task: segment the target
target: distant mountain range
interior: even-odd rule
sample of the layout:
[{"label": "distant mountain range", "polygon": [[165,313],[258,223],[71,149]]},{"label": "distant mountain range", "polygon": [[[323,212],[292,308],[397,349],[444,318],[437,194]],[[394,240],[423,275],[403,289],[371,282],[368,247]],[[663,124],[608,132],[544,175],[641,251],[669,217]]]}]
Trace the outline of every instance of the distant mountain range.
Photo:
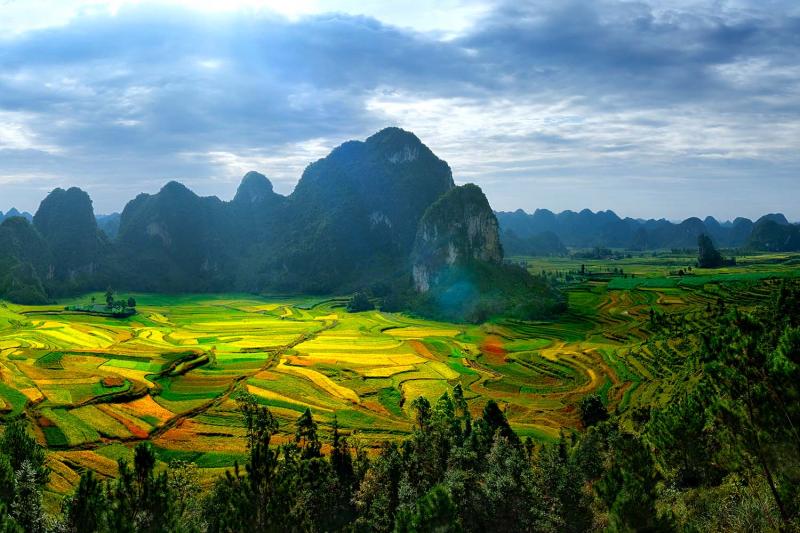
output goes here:
[{"label": "distant mountain range", "polygon": [[737,218],[733,221],[720,222],[709,216],[703,220],[693,217],[676,224],[667,220],[621,218],[611,210],[595,212],[586,209],[579,212],[565,211],[557,214],[545,209],[537,209],[532,215],[521,210],[496,213],[500,225],[503,244],[508,255],[549,255],[565,253],[565,247],[580,248],[602,247],[641,250],[696,248],[699,234],[709,235],[718,247],[776,251],[792,251],[800,249],[797,242],[800,235],[800,227],[789,223],[784,214],[768,214],[754,222],[745,218]]},{"label": "distant mountain range", "polygon": [[268,178],[254,171],[245,175],[232,202],[197,195],[179,182],[168,182],[157,194],[139,194],[118,214],[95,217],[89,195],[77,188],[55,189],[42,202],[31,222],[15,216],[0,223],[0,295],[17,301],[36,302],[111,285],[120,289],[161,292],[217,292],[230,291],[340,294],[363,289],[382,299],[386,307],[412,308],[426,314],[453,319],[479,320],[498,313],[522,317],[539,316],[563,308],[564,297],[520,268],[503,265],[497,219],[481,190],[475,185],[455,186],[450,168],[412,133],[389,127],[362,141],[348,141],[306,168],[294,191],[286,197],[275,193]]},{"label": "distant mountain range", "polygon": [[268,177],[256,172],[246,173],[232,201],[199,196],[179,182],[169,182],[156,194],[141,194],[127,204],[121,214],[95,215],[89,194],[77,188],[51,190],[33,216],[11,209],[0,222],[0,298],[33,304],[110,286],[120,289],[159,292],[222,292],[344,294],[364,290],[386,309],[403,309],[450,320],[481,320],[499,314],[524,318],[542,317],[565,309],[565,298],[548,280],[532,276],[518,266],[503,264],[504,255],[564,254],[568,247],[607,247],[643,250],[662,248],[695,248],[700,233],[709,234],[717,246],[779,251],[800,249],[800,229],[780,214],[767,215],[755,222],[740,218],[732,222],[692,218],[677,224],[664,220],[621,219],[611,211],[552,212],[540,209],[535,212],[494,213],[482,191],[475,185],[456,186],[449,167],[412,133],[389,127],[364,140],[346,142],[307,167],[293,192],[287,196],[275,193]]},{"label": "distant mountain range", "polygon": [[1,210],[0,213],[0,223],[4,221],[5,219],[15,217],[20,217],[24,218],[30,222],[33,217],[30,213],[26,212],[20,212],[15,208],[11,208],[8,212],[4,214]]}]

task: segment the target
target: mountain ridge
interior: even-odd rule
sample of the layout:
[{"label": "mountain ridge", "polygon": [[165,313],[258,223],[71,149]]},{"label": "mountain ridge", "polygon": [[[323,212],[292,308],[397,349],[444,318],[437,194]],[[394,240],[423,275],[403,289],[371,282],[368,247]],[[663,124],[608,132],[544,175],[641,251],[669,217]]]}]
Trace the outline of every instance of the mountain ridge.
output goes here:
[{"label": "mountain ridge", "polygon": [[[337,294],[366,290],[397,307],[434,315],[445,313],[451,320],[473,320],[514,309],[518,315],[556,309],[558,305],[520,306],[517,292],[525,292],[527,300],[563,301],[559,295],[521,269],[513,272],[504,267],[497,220],[480,188],[475,185],[456,187],[449,164],[437,157],[415,134],[396,128],[386,128],[362,141],[347,141],[307,167],[293,192],[285,197],[275,193],[267,176],[254,171],[246,173],[232,201],[224,201],[215,196],[200,196],[178,181],[168,181],[156,194],[141,193],[127,203],[120,215],[95,216],[89,195],[77,188],[55,189],[43,200],[30,228],[17,222],[5,230],[8,240],[31,231],[52,254],[35,262],[10,247],[4,271],[14,274],[0,293],[7,295],[23,285],[29,302],[113,286],[120,289],[154,292],[251,292]],[[449,272],[429,287],[446,293],[455,266],[469,276],[458,281],[472,285],[468,297],[458,309],[419,304],[423,288],[414,284],[413,269],[425,268],[433,273],[443,269]],[[448,238],[425,242],[425,254],[420,254],[420,222],[434,220]],[[439,259],[455,254],[460,259],[446,264]]]},{"label": "mountain ridge", "polygon": [[[694,216],[675,223],[666,219],[648,219],[620,218],[612,209],[594,212],[586,208],[579,212],[568,210],[556,213],[546,209],[536,209],[532,214],[520,209],[513,212],[503,211],[496,212],[504,242],[510,250],[525,248],[519,241],[547,234],[555,235],[563,246],[578,248],[603,247],[612,248],[624,248],[638,251],[675,248],[695,248],[699,234],[708,234],[718,246],[731,248],[752,247],[749,238],[755,226],[761,221],[769,220],[783,226],[792,226],[783,214],[767,214],[754,221],[740,216],[733,221],[720,222],[708,215],[704,220]],[[559,248],[557,242],[548,247],[550,253]]]}]

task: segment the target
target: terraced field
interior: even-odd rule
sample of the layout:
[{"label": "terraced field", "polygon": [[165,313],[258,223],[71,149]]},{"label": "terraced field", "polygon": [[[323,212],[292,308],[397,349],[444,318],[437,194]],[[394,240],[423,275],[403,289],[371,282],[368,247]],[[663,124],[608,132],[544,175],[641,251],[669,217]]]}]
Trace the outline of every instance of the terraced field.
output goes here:
[{"label": "terraced field", "polygon": [[[308,407],[325,430],[337,416],[338,423],[368,447],[407,433],[411,424],[410,401],[421,395],[433,400],[460,382],[476,417],[490,397],[502,404],[515,430],[538,439],[554,439],[562,428],[579,427],[577,403],[584,395],[595,392],[630,425],[638,408],[667,402],[677,366],[687,348],[650,323],[650,310],[701,329],[710,307],[722,302],[748,308],[764,297],[769,277],[795,276],[799,269],[784,264],[791,256],[780,262],[752,260],[734,271],[676,279],[646,264],[638,277],[578,281],[567,286],[571,310],[555,323],[500,320],[478,326],[432,322],[379,311],[347,314],[343,299],[279,299],[237,295],[183,296],[135,295],[139,305],[136,316],[116,319],[64,311],[64,306],[85,301],[89,296],[51,306],[26,307],[0,302],[0,412],[4,417],[27,416],[33,423],[39,439],[50,448],[52,493],[68,492],[83,467],[113,476],[117,457],[130,455],[133,444],[144,439],[152,440],[162,461],[185,458],[212,475],[244,455],[243,429],[234,398],[237,390],[248,390],[282,420],[282,439],[292,438],[294,420]],[[565,268],[561,260],[553,260],[552,270]],[[543,264],[540,259],[530,268],[538,272]]]}]

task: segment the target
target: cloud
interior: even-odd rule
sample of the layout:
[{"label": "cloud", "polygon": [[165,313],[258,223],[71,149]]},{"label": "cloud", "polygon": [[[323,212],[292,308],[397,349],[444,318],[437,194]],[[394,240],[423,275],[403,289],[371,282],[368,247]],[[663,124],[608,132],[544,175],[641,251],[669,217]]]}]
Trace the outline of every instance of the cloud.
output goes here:
[{"label": "cloud", "polygon": [[[495,208],[608,208],[638,216],[706,215],[688,209],[711,209],[716,216],[757,215],[746,196],[767,186],[783,188],[773,207],[800,219],[800,211],[786,199],[800,194],[800,130],[800,13],[793,2],[699,2],[545,1],[486,3],[449,1],[448,6],[462,18],[443,31],[444,10],[417,3],[415,16],[367,2],[360,12],[385,18],[360,15],[355,2],[313,2],[288,18],[267,10],[194,10],[183,5],[121,4],[114,9],[76,9],[56,23],[11,34],[0,41],[0,176],[42,176],[46,186],[77,184],[89,190],[99,211],[118,209],[138,192],[157,190],[164,180],[178,178],[200,193],[231,197],[241,174],[252,167],[275,179],[278,191],[289,192],[305,165],[347,139],[362,138],[389,124],[411,129],[452,166],[458,180],[482,184]],[[721,183],[737,183],[742,203],[719,200],[714,190]],[[4,202],[29,201],[15,188],[3,186]],[[660,193],[675,199],[670,204],[657,200]],[[681,195],[705,200],[680,201]]]}]

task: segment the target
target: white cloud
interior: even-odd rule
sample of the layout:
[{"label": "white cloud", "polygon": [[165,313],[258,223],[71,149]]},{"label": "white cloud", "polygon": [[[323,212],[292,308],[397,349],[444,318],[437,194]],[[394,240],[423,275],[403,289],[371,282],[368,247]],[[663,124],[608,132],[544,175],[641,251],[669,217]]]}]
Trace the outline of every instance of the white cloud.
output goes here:
[{"label": "white cloud", "polygon": [[473,0],[444,0],[433,2],[426,0],[410,0],[403,2],[389,2],[385,0],[156,0],[0,0],[0,32],[13,35],[32,30],[65,25],[77,17],[89,15],[106,14],[117,15],[125,6],[176,6],[208,13],[251,12],[249,13],[270,12],[295,20],[304,16],[335,12],[358,16],[369,16],[388,24],[424,32],[438,32],[445,38],[451,38],[467,30],[491,8],[492,2]]},{"label": "white cloud", "polygon": [[265,174],[275,186],[276,192],[287,194],[291,192],[296,182],[308,164],[326,156],[341,140],[315,138],[297,143],[290,143],[268,149],[250,149],[235,153],[230,151],[184,152],[178,155],[189,161],[206,163],[212,166],[215,179],[225,183],[238,185],[239,181],[246,172],[254,170]]},{"label": "white cloud", "polygon": [[0,151],[5,150],[29,150],[43,152],[50,154],[57,154],[62,152],[61,148],[57,146],[43,142],[34,130],[29,125],[33,118],[31,114],[9,111],[0,110]]},{"label": "white cloud", "polygon": [[[169,10],[144,1],[0,0],[0,31],[49,26],[49,31],[0,36],[0,175],[60,174],[65,182],[89,189],[100,211],[117,210],[138,192],[157,190],[166,179],[179,179],[201,194],[231,195],[243,172],[255,169],[268,175],[281,193],[288,193],[307,165],[347,139],[362,139],[384,126],[398,125],[412,131],[452,166],[457,181],[474,181],[484,187],[494,207],[638,208],[646,215],[676,215],[681,210],[707,207],[679,199],[667,205],[658,195],[670,191],[692,198],[713,198],[720,182],[746,184],[749,190],[782,190],[774,209],[798,209],[788,199],[799,190],[800,70],[797,60],[796,21],[785,20],[783,4],[704,3],[687,0],[660,2],[509,2],[490,13],[494,3],[469,0],[386,2],[374,0],[310,0],[293,3],[234,0],[225,2],[161,1]],[[755,204],[745,201],[712,200],[735,211]],[[20,187],[5,186],[3,196],[23,198]],[[345,14],[308,16],[331,11]]]}]

